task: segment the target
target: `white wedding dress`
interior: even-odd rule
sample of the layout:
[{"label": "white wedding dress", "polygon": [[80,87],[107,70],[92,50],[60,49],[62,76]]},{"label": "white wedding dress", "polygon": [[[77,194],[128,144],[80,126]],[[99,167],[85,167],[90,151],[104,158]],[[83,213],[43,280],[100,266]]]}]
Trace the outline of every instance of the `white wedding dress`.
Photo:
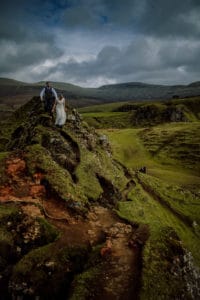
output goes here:
[{"label": "white wedding dress", "polygon": [[61,98],[63,99],[57,99],[56,102],[56,118],[55,125],[57,125],[61,126],[65,124],[66,120],[65,103],[65,98]]}]

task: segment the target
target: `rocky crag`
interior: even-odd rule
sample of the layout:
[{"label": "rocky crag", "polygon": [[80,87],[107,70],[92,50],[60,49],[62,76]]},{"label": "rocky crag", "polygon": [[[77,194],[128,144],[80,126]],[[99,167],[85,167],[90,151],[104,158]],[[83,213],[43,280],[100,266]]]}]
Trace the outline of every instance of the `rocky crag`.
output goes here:
[{"label": "rocky crag", "polygon": [[[117,213],[119,201],[129,201],[128,192],[135,187],[138,176],[113,159],[110,145],[108,139],[96,132],[80,119],[78,114],[70,118],[62,129],[56,129],[50,116],[44,113],[39,97],[35,97],[22,107],[8,120],[1,124],[0,204],[0,286],[2,299],[139,299],[142,285],[142,255],[145,244],[150,234],[149,226],[127,221]],[[187,254],[182,246],[178,236],[172,230],[162,235],[173,255],[164,254],[167,261],[167,265],[178,286],[182,275],[178,277],[177,272],[181,273],[184,266],[184,260]],[[186,283],[184,282],[176,292],[178,299],[190,299],[188,298],[179,298],[188,294]],[[197,288],[192,290],[197,295]]]}]

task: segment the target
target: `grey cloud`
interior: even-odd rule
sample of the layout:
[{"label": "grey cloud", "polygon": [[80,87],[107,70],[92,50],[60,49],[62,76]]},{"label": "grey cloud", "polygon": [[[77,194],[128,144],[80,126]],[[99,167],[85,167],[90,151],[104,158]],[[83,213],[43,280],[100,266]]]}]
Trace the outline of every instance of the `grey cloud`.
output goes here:
[{"label": "grey cloud", "polygon": [[[192,46],[188,45],[187,47],[184,46],[186,42],[179,43],[176,41],[171,40],[162,42],[158,39],[151,39],[139,38],[125,47],[121,48],[110,46],[104,47],[99,53],[94,60],[86,61],[79,63],[74,60],[64,63],[60,63],[56,66],[45,70],[45,75],[58,74],[62,77],[64,81],[77,82],[91,82],[93,78],[96,81],[96,78],[103,77],[107,80],[111,80],[119,82],[132,81],[141,81],[152,82],[156,79],[156,83],[161,83],[168,82],[176,84],[176,82],[186,81],[190,81],[190,76],[193,80],[195,71],[195,61],[198,60],[200,52],[200,46],[198,42],[194,42]],[[200,71],[198,73],[200,76]]]},{"label": "grey cloud", "polygon": [[112,29],[121,30],[128,30],[135,33],[142,34],[149,34],[153,36],[178,36],[197,37],[200,33],[200,25],[199,21],[193,22],[193,16],[195,15],[196,20],[200,19],[200,2],[195,0],[185,0],[181,2],[178,0],[170,0],[166,1],[160,0],[155,1],[151,0],[127,0],[123,1],[119,0],[98,0],[92,1],[88,0],[86,1],[81,0],[77,1],[71,1],[71,6],[67,8],[63,16],[64,21],[69,28],[74,27],[78,28],[80,27],[91,30],[101,30],[99,29],[108,30]]},{"label": "grey cloud", "polygon": [[1,72],[5,73],[6,72],[11,72],[12,70],[15,72],[20,69],[31,65],[35,65],[44,61],[48,58],[49,59],[57,57],[61,55],[62,51],[59,49],[50,45],[50,44],[44,41],[40,43],[38,42],[24,42],[23,44],[19,44],[11,42],[2,41],[0,44],[1,51],[0,54],[0,58]]},{"label": "grey cloud", "polygon": [[[13,73],[24,68],[35,65],[49,59],[57,58],[63,54],[63,50],[61,50],[55,42],[55,34],[45,27],[45,22],[41,22],[40,19],[39,14],[33,14],[31,3],[24,0],[11,1],[7,0],[2,2],[2,11],[0,21],[0,58],[1,74]],[[46,16],[42,9],[44,6],[40,6],[41,2],[36,0],[35,3],[36,7],[40,8],[39,12],[42,11],[42,15]]]},{"label": "grey cloud", "polygon": [[[165,1],[159,0],[155,2],[148,2],[148,7],[144,16],[144,18],[140,24],[142,29],[144,33],[146,33],[158,36],[184,36],[189,38],[198,36],[200,32],[199,24],[191,22],[191,19],[189,19],[189,15],[196,14],[200,15],[200,4],[196,1],[191,0],[187,0],[180,2],[179,0],[175,0]],[[146,20],[146,22],[143,21]]]},{"label": "grey cloud", "polygon": [[175,68],[180,67],[187,67],[193,68],[198,67],[200,71],[200,62],[198,58],[200,57],[200,42],[198,41],[189,41],[185,40],[181,41],[173,41],[171,40],[169,44],[171,46],[167,46],[167,44],[165,40],[163,43],[162,48],[160,48],[159,53],[158,53],[162,62],[164,66],[167,66]]},{"label": "grey cloud", "polygon": [[[170,0],[166,1],[158,0],[69,0],[46,1],[38,0],[30,2],[24,0],[10,1],[3,0],[1,4],[0,33],[0,55],[1,75],[13,74],[26,77],[25,73],[29,72],[30,79],[38,81],[48,77],[55,79],[77,83],[98,82],[98,78],[102,78],[106,81],[120,82],[125,81],[146,81],[157,80],[157,82],[175,80],[179,82],[189,80],[199,76],[200,65],[199,61],[200,45],[198,41],[200,34],[200,0]],[[54,67],[42,66],[46,59],[59,62]],[[61,62],[60,58],[64,53],[67,57],[71,55],[78,58]],[[95,57],[81,62],[79,55]],[[63,34],[58,37],[56,33],[60,28]],[[87,38],[79,40],[79,34]],[[129,45],[126,44],[129,38]],[[93,43],[90,41],[98,41]]]}]

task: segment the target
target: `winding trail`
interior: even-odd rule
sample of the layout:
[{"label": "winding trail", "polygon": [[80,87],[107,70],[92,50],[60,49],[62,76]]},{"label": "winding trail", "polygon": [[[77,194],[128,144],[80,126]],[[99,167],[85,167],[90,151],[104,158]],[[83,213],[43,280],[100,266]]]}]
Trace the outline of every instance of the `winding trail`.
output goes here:
[{"label": "winding trail", "polygon": [[[134,236],[136,229],[118,217],[112,208],[104,207],[98,204],[91,206],[85,218],[75,215],[68,211],[67,207],[63,201],[49,197],[42,183],[43,174],[39,173],[35,174],[32,178],[27,175],[26,164],[23,157],[12,156],[6,160],[6,171],[7,181],[4,185],[0,186],[0,203],[14,202],[20,204],[24,213],[31,217],[45,216],[49,221],[57,227],[62,234],[56,242],[54,242],[56,248],[67,246],[85,245],[91,247],[97,245],[102,245],[100,252],[101,257],[105,267],[102,271],[101,275],[98,279],[97,286],[95,293],[90,295],[90,299],[133,299],[138,299],[141,282],[142,248],[136,245],[131,248],[129,242]],[[126,201],[128,193],[135,184],[133,180],[130,180],[127,185],[123,193],[124,200]]]}]

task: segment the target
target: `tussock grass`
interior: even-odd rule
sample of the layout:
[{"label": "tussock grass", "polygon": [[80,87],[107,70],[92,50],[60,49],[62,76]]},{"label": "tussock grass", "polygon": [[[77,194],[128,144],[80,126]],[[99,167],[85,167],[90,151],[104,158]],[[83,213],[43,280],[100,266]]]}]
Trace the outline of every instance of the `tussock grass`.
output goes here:
[{"label": "tussock grass", "polygon": [[200,123],[196,122],[197,123],[192,123],[170,124],[154,127],[150,129],[145,129],[140,132],[140,137],[146,149],[150,152],[154,159],[156,161],[165,165],[176,165],[179,167],[188,169],[192,171],[196,170],[198,172],[200,168],[200,134],[199,136],[200,128]]},{"label": "tussock grass", "polygon": [[78,110],[80,113],[85,115],[86,113],[90,113],[95,112],[93,113],[102,112],[111,112],[115,110],[122,105],[128,104],[131,102],[114,102],[116,103],[111,103],[95,105],[85,107],[81,108],[78,109]]},{"label": "tussock grass", "polygon": [[[136,183],[136,187],[131,190],[128,195],[128,199],[133,201],[124,202],[120,202],[118,206],[118,213],[122,218],[138,225],[144,224],[148,224],[150,231],[150,236],[143,250],[142,290],[140,296],[142,300],[151,299],[172,299],[181,294],[186,282],[182,281],[170,272],[173,259],[176,255],[180,255],[180,249],[186,249],[191,252],[194,259],[194,265],[200,266],[200,262],[199,249],[200,245],[199,236],[200,216],[199,195],[200,179],[195,170],[188,167],[184,160],[178,154],[178,145],[183,138],[185,152],[194,151],[190,141],[197,142],[199,123],[187,123],[185,124],[167,124],[155,127],[143,129],[126,129],[106,130],[100,131],[109,136],[114,157],[128,168],[135,170],[143,166],[147,167],[147,174],[138,173],[140,182],[135,179]],[[198,163],[195,159],[191,160],[191,155],[188,159],[193,166]],[[174,136],[179,136],[173,144]],[[167,157],[173,157],[173,160]],[[190,295],[186,296],[190,299]]]},{"label": "tussock grass", "polygon": [[95,127],[96,128],[124,128],[131,127],[131,117],[132,117],[131,113],[123,112],[111,112],[107,111],[109,112],[97,112],[85,113],[82,115],[84,120],[91,126]]},{"label": "tussock grass", "polygon": [[[151,195],[145,191],[138,182],[136,186],[129,194],[129,198],[133,201],[123,202],[119,202],[118,212],[119,216],[132,222],[138,224],[148,224],[150,229],[150,236],[143,250],[143,261],[142,282],[141,299],[155,299],[162,295],[163,299],[170,299],[182,290],[182,283],[179,278],[174,277],[170,272],[170,267],[174,257],[179,254],[180,248],[186,249],[191,252],[195,260],[196,265],[200,266],[199,248],[200,244],[199,239],[199,235],[193,229],[189,227],[166,207],[164,206]],[[150,181],[148,177],[148,182]]]}]

